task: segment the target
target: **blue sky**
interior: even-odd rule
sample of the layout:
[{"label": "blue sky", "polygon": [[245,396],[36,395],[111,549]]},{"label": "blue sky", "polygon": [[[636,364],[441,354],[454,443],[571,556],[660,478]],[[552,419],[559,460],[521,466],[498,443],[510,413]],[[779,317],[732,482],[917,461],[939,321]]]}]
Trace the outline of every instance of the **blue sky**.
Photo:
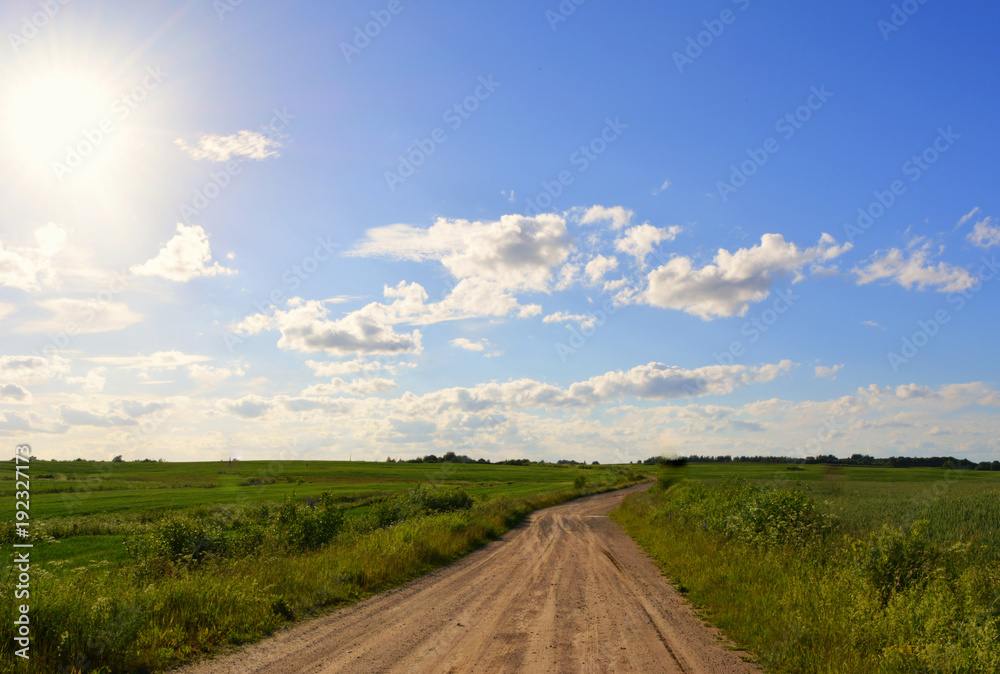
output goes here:
[{"label": "blue sky", "polygon": [[456,5],[414,3],[108,2],[7,2],[0,11],[0,204],[0,434],[46,458],[348,458],[408,457],[451,450],[483,457],[631,461],[662,453],[948,455],[992,460],[998,453],[998,381],[995,357],[1000,204],[996,200],[997,7],[923,2],[780,7],[751,0],[623,7],[598,1]]}]

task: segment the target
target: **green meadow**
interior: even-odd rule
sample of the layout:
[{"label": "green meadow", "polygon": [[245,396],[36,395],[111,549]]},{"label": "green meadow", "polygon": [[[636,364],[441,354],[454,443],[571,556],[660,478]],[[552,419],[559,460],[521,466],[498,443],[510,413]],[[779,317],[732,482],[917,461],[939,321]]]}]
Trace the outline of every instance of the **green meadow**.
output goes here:
[{"label": "green meadow", "polygon": [[682,468],[662,468],[657,485],[644,493],[629,496],[611,516],[651,555],[671,581],[700,609],[705,617],[751,653],[767,672],[1000,672],[1000,473],[942,468],[883,468],[815,465],[691,464]]},{"label": "green meadow", "polygon": [[[535,509],[584,495],[623,487],[645,478],[650,471],[637,467],[455,463],[289,462],[212,462],[192,463],[37,461],[30,464],[31,510],[31,660],[25,664],[12,656],[14,634],[9,620],[0,631],[0,662],[25,672],[155,672],[226,648],[261,639],[287,623],[336,608],[407,581],[450,562],[502,534]],[[5,514],[0,535],[8,549],[16,535],[13,520],[15,484],[13,468],[0,479]],[[14,573],[4,577],[3,611],[15,616]]]}]

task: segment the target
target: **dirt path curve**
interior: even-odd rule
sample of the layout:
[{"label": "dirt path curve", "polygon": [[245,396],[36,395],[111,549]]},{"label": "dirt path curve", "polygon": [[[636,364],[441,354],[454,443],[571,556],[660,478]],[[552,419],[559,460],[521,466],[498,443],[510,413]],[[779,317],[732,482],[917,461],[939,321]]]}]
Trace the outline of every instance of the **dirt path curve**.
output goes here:
[{"label": "dirt path curve", "polygon": [[719,643],[716,631],[703,625],[683,598],[663,579],[653,563],[606,515],[629,492],[640,487],[588,497],[538,511],[497,541],[427,576],[343,610],[297,625],[259,644],[182,670],[188,674],[216,673],[421,672],[649,672],[721,673],[757,671]]}]

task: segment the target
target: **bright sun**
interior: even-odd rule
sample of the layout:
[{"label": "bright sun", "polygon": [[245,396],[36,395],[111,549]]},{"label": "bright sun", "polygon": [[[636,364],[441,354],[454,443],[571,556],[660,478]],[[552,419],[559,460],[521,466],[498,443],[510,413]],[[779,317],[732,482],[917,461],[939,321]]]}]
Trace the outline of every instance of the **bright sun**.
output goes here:
[{"label": "bright sun", "polygon": [[110,117],[112,101],[105,89],[92,78],[70,71],[26,77],[11,86],[2,96],[4,126],[10,145],[29,161],[47,164],[58,159],[65,151],[67,146],[82,141],[86,133],[98,127],[103,117]]}]

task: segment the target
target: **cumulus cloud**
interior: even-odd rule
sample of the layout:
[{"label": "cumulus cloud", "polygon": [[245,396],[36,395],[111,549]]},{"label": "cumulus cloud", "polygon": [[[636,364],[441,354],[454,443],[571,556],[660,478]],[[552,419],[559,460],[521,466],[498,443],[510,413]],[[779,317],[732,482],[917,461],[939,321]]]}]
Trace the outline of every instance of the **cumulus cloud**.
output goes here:
[{"label": "cumulus cloud", "polygon": [[58,355],[50,357],[1,355],[0,360],[0,381],[11,382],[28,385],[40,384],[67,373],[70,368],[70,361]]},{"label": "cumulus cloud", "polygon": [[202,227],[195,225],[187,226],[178,222],[177,233],[164,246],[155,257],[142,264],[133,266],[130,272],[140,276],[156,276],[176,282],[186,282],[196,277],[235,274],[236,271],[222,266],[217,262],[211,262],[211,252],[207,234]]},{"label": "cumulus cloud", "polygon": [[476,352],[483,352],[490,344],[488,339],[484,338],[475,342],[463,337],[449,340],[449,344],[454,347]]},{"label": "cumulus cloud", "polygon": [[612,229],[619,230],[629,225],[634,214],[634,212],[621,206],[607,207],[596,205],[585,210],[579,217],[579,224],[586,225],[605,222],[610,222]]},{"label": "cumulus cloud", "polygon": [[196,363],[187,365],[188,375],[192,381],[199,385],[199,390],[203,392],[213,390],[222,385],[225,381],[234,376],[240,376],[244,375],[246,371],[245,367],[239,365],[232,367],[217,367]]},{"label": "cumulus cloud", "polygon": [[556,323],[569,324],[574,323],[581,329],[589,329],[595,326],[597,319],[595,315],[591,314],[572,314],[565,312],[556,312],[543,317],[543,323],[548,324]]},{"label": "cumulus cloud", "polygon": [[307,360],[306,365],[313,370],[316,376],[325,377],[334,377],[339,375],[354,374],[361,372],[368,374],[380,371],[384,371],[390,374],[397,374],[399,366],[408,367],[416,365],[412,363],[397,364],[385,362],[381,360],[370,360],[359,357],[349,361],[322,361]]},{"label": "cumulus cloud", "polygon": [[90,334],[119,331],[143,320],[143,315],[132,311],[125,303],[112,301],[100,302],[94,299],[54,298],[37,302],[36,306],[52,313],[50,317],[22,322],[16,326],[16,331],[22,333],[53,333]]},{"label": "cumulus cloud", "polygon": [[98,393],[103,391],[106,382],[106,378],[102,376],[106,369],[104,366],[91,369],[84,377],[67,377],[66,383],[72,385],[81,385],[83,392],[88,393]]},{"label": "cumulus cloud", "polygon": [[966,237],[969,242],[978,247],[985,248],[990,248],[994,246],[1000,245],[1000,226],[994,225],[994,221],[992,217],[987,217],[973,225],[973,229]]},{"label": "cumulus cloud", "polygon": [[7,402],[11,402],[26,403],[31,402],[31,395],[29,391],[20,385],[13,383],[7,383],[5,384],[0,384],[0,401]]},{"label": "cumulus cloud", "polygon": [[793,282],[803,279],[802,268],[808,265],[818,266],[839,256],[851,248],[850,242],[839,247],[830,235],[824,233],[816,246],[801,250],[793,243],[788,242],[779,234],[764,234],[759,245],[737,250],[734,254],[721,248],[710,264],[698,268],[689,257],[678,256],[648,273],[648,286],[644,292],[633,295],[631,301],[640,300],[657,307],[681,310],[707,320],[717,317],[745,315],[750,303],[762,301],[769,295],[776,276],[793,276]]},{"label": "cumulus cloud", "polygon": [[519,215],[504,215],[498,221],[484,222],[440,218],[428,229],[399,224],[367,230],[365,239],[348,252],[348,256],[375,257],[420,261],[437,260],[457,279],[480,279],[494,282],[504,289],[548,291],[556,268],[568,258],[571,244],[564,218],[555,214],[542,214],[532,218]]},{"label": "cumulus cloud", "polygon": [[842,364],[838,364],[833,366],[815,366],[815,376],[821,378],[829,377],[836,378],[836,373],[843,369],[844,365]]},{"label": "cumulus cloud", "polygon": [[182,139],[175,140],[175,144],[179,146],[183,151],[196,160],[206,160],[216,162],[226,162],[235,157],[251,159],[258,161],[279,155],[282,144],[276,139],[257,132],[246,130],[242,130],[233,135],[201,134],[193,147]]},{"label": "cumulus cloud", "polygon": [[370,378],[358,378],[348,381],[341,378],[333,378],[329,384],[317,384],[309,386],[302,392],[302,396],[336,396],[340,395],[357,396],[389,392],[395,389],[397,385],[394,381],[384,378],[374,377]]},{"label": "cumulus cloud", "polygon": [[607,273],[618,267],[618,260],[612,256],[605,256],[598,254],[585,265],[585,272],[591,284],[595,284],[601,280]]},{"label": "cumulus cloud", "polygon": [[421,333],[417,330],[407,333],[399,333],[379,315],[380,311],[362,309],[351,313],[341,319],[331,320],[327,316],[329,311],[323,302],[294,298],[288,301],[288,310],[276,310],[271,314],[258,314],[249,316],[231,328],[234,333],[248,335],[257,334],[265,330],[277,330],[282,334],[277,343],[279,348],[306,352],[325,351],[334,355],[419,353],[421,349]]},{"label": "cumulus cloud", "polygon": [[633,257],[644,266],[646,257],[651,253],[655,246],[664,241],[673,241],[682,230],[680,226],[674,225],[667,228],[659,228],[646,223],[638,226],[629,228],[624,235],[615,242],[616,249]]},{"label": "cumulus cloud", "polygon": [[127,426],[137,424],[134,419],[120,415],[114,410],[83,407],[68,405],[60,405],[58,409],[61,420],[69,426],[85,426],[104,427]]},{"label": "cumulus cloud", "polygon": [[933,265],[929,242],[920,247],[916,241],[907,252],[897,248],[878,251],[865,264],[856,266],[852,271],[856,275],[858,286],[881,280],[893,282],[909,290],[915,287],[922,291],[929,288],[941,292],[952,292],[967,289],[977,283],[966,269],[943,262]]},{"label": "cumulus cloud", "polygon": [[288,301],[286,310],[275,309],[272,314],[254,314],[231,327],[235,334],[256,334],[265,330],[279,330],[282,334],[277,346],[285,349],[305,351],[325,350],[335,355],[420,353],[420,331],[399,334],[392,326],[400,324],[426,325],[447,321],[479,317],[503,317],[511,314],[524,318],[541,314],[540,305],[520,305],[516,299],[495,283],[479,279],[463,279],[441,301],[429,303],[427,292],[420,284],[401,282],[395,287],[385,286],[384,293],[391,303],[373,302],[336,320],[329,320],[326,302],[293,298]]},{"label": "cumulus cloud", "polygon": [[255,394],[251,394],[242,398],[234,400],[228,399],[221,399],[216,402],[216,406],[223,411],[247,419],[260,417],[274,407],[274,401]]},{"label": "cumulus cloud", "polygon": [[35,291],[58,285],[58,277],[51,258],[63,249],[67,235],[65,230],[57,225],[51,223],[35,230],[36,247],[6,247],[4,242],[0,241],[0,286],[12,287],[27,291]]},{"label": "cumulus cloud", "polygon": [[447,409],[454,409],[469,412],[479,412],[500,407],[523,408],[568,407],[589,407],[630,398],[659,400],[727,394],[742,386],[772,381],[795,366],[793,362],[785,360],[779,363],[750,367],[740,365],[724,366],[718,365],[692,369],[686,369],[655,362],[622,371],[608,372],[563,388],[525,378],[502,383],[493,382],[481,384],[471,388],[451,388],[400,401],[415,414],[428,414]]}]

